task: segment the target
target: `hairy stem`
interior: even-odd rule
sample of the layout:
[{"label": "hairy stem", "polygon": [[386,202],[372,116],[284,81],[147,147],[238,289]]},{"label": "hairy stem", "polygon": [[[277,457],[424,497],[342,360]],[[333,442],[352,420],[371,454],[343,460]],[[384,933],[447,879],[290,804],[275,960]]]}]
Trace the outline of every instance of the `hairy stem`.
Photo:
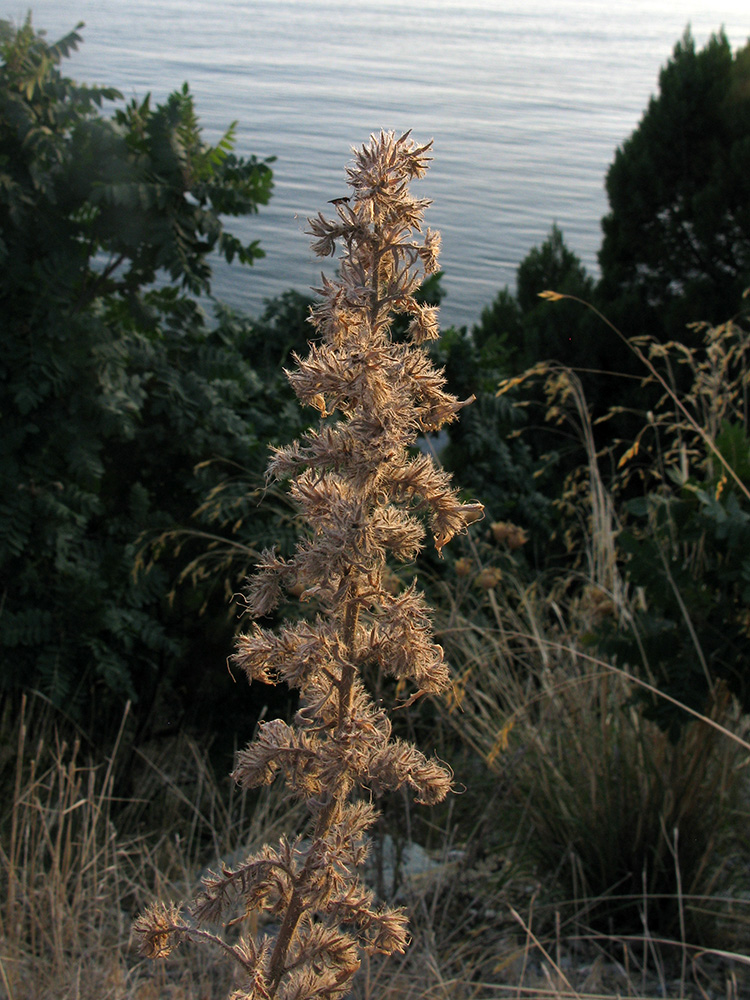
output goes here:
[{"label": "hairy stem", "polygon": [[[351,712],[353,683],[356,671],[352,663],[347,663],[343,668],[340,682],[338,687],[339,701],[337,732],[342,733]],[[349,657],[353,658],[355,636],[359,613],[359,602],[355,592],[350,598],[345,611],[343,640]]]},{"label": "hairy stem", "polygon": [[[280,982],[286,968],[286,956],[295,931],[303,912],[303,905],[302,894],[298,883],[294,890],[283,920],[270,961],[269,1000],[275,996]],[[305,869],[302,874],[304,878]]]},{"label": "hairy stem", "polygon": [[[317,847],[323,842],[338,811],[341,795],[332,790],[328,801],[316,818],[315,837],[304,866],[296,883],[279,932],[270,962],[271,975],[269,997],[274,997],[286,968],[286,957],[295,932],[304,911],[304,901],[307,879],[316,859]],[[356,669],[352,664],[345,664],[338,686],[339,704],[337,731],[343,731],[351,712],[353,685]],[[359,603],[356,592],[349,598],[344,617],[344,640],[348,652],[352,654],[359,613]]]}]

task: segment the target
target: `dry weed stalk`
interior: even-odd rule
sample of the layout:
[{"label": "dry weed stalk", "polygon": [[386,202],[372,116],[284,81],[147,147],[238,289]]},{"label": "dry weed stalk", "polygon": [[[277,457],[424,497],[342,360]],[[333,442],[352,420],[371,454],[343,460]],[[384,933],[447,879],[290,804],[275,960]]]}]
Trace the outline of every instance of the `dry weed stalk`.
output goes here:
[{"label": "dry weed stalk", "polygon": [[[341,244],[339,280],[323,279],[322,298],[310,319],[321,339],[287,376],[301,402],[319,408],[321,425],[290,446],[276,449],[267,474],[271,479],[291,478],[291,492],[310,530],[289,560],[266,551],[247,591],[247,610],[257,619],[272,613],[286,589],[318,604],[316,620],[287,623],[276,632],[257,625],[239,639],[234,661],[252,681],[285,682],[301,693],[294,727],[280,720],[263,723],[254,742],[238,754],[233,778],[246,789],[268,784],[280,773],[293,795],[305,801],[311,816],[311,836],[268,846],[239,866],[209,876],[187,915],[172,905],[153,905],[136,923],[145,955],[164,957],[182,938],[206,938],[223,948],[241,968],[243,983],[232,1000],[301,1000],[344,997],[359,966],[359,952],[401,953],[407,942],[405,913],[378,904],[356,874],[366,855],[365,834],[378,816],[370,798],[407,786],[425,804],[441,801],[452,787],[449,769],[393,736],[387,715],[367,694],[360,675],[367,664],[415,686],[415,695],[440,692],[450,682],[441,647],[434,642],[428,608],[414,585],[394,596],[386,586],[387,556],[404,563],[413,560],[424,542],[426,518],[438,550],[483,513],[481,503],[461,503],[448,478],[428,457],[407,451],[417,438],[455,418],[463,403],[444,392],[444,380],[420,346],[438,336],[437,311],[414,300],[424,274],[436,271],[440,235],[419,228],[427,201],[412,198],[408,183],[426,172],[430,145],[416,146],[408,135],[379,134],[359,150],[347,171],[352,197],[334,200],[336,218],[311,218],[314,252],[327,257]],[[201,927],[219,921],[239,905],[239,923],[261,909],[277,921],[278,933],[258,938],[243,930],[235,944]],[[398,312],[412,315],[407,342],[390,339],[391,320]]]}]

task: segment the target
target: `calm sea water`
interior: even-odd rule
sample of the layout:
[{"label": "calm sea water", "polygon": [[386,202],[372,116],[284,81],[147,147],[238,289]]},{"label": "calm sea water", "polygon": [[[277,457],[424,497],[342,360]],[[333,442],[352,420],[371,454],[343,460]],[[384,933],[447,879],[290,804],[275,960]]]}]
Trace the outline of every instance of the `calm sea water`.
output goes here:
[{"label": "calm sea water", "polygon": [[[607,210],[603,179],[616,147],[633,130],[657,84],[658,73],[689,21],[698,45],[723,24],[735,49],[750,37],[750,4],[743,0],[413,0],[66,0],[34,0],[34,23],[54,39],[84,20],[84,44],[67,64],[67,73],[80,80],[115,85],[128,97],[152,92],[159,100],[188,79],[209,139],[214,139],[236,118],[240,154],[276,155],[274,197],[258,216],[233,226],[241,237],[259,238],[268,256],[252,269],[221,268],[214,286],[215,294],[234,305],[257,313],[264,299],[292,286],[304,291],[317,282],[321,264],[310,254],[304,221],[344,191],[344,170],[352,144],[362,144],[374,129],[412,130],[419,141],[434,138],[434,164],[418,193],[435,201],[427,222],[442,232],[445,281],[444,323],[471,324],[503,285],[513,285],[515,268],[531,247],[541,242],[554,221],[563,229],[567,243],[595,272],[602,214]],[[26,4],[1,0],[0,16],[21,21]]]}]

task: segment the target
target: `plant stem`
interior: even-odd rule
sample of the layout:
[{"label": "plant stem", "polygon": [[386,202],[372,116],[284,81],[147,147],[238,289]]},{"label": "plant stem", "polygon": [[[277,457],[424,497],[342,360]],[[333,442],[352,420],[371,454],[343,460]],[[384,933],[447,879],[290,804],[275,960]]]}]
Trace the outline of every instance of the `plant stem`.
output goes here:
[{"label": "plant stem", "polygon": [[[286,955],[294,933],[303,911],[303,905],[298,883],[293,892],[278,935],[270,963],[270,969],[271,977],[269,985],[269,1000],[275,996],[285,968]],[[300,877],[304,877],[306,865]]]},{"label": "plant stem", "polygon": [[[275,996],[286,965],[286,956],[298,924],[304,911],[305,886],[316,852],[316,848],[326,836],[336,814],[340,796],[334,791],[318,816],[315,829],[315,837],[304,866],[296,882],[275,944],[270,963],[271,977],[269,995],[270,1000]],[[348,662],[343,668],[338,686],[339,704],[337,732],[341,734],[350,715],[354,680],[356,669]],[[355,591],[349,599],[344,616],[344,641],[348,653],[352,654],[359,613],[359,603]]]},{"label": "plant stem", "polygon": [[[342,669],[341,679],[339,683],[339,706],[337,732],[342,733],[351,711],[353,681],[355,676],[355,668],[351,663],[347,663]],[[347,605],[344,618],[344,642],[347,653],[351,659],[354,649],[354,643],[359,613],[359,603],[355,592],[350,598]]]}]

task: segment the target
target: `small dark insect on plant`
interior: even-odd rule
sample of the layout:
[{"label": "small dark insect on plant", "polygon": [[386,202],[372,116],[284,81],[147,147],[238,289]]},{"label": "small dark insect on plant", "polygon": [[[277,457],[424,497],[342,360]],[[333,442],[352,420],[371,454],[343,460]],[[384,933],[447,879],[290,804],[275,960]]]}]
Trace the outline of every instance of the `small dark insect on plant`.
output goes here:
[{"label": "small dark insect on plant", "polygon": [[[315,619],[285,623],[275,632],[256,623],[239,638],[233,661],[252,680],[287,684],[301,693],[294,726],[278,719],[261,724],[256,739],[237,755],[233,777],[244,789],[262,786],[280,776],[309,812],[308,835],[266,847],[239,865],[209,874],[190,906],[155,904],[135,922],[143,954],[160,959],[184,939],[203,940],[222,948],[235,962],[240,976],[231,1000],[341,998],[348,992],[362,952],[401,953],[407,945],[406,913],[378,903],[358,874],[367,854],[367,833],[378,816],[373,800],[384,793],[406,787],[424,805],[441,801],[452,788],[451,770],[392,733],[386,710],[369,697],[362,680],[361,669],[369,664],[413,687],[412,697],[439,693],[450,682],[442,648],[433,641],[429,610],[414,581],[397,592],[384,585],[389,563],[412,563],[430,530],[437,551],[484,513],[481,503],[462,503],[447,474],[426,455],[409,452],[416,439],[454,419],[464,404],[444,391],[445,380],[424,351],[423,343],[438,337],[437,311],[413,298],[425,275],[437,271],[439,234],[420,228],[427,201],[412,198],[408,183],[426,172],[431,144],[417,147],[408,134],[382,133],[357,150],[347,171],[352,197],[334,200],[336,219],[309,219],[315,253],[327,257],[340,248],[339,279],[322,278],[321,301],[309,317],[320,338],[287,375],[301,403],[319,408],[321,423],[293,444],[273,450],[268,479],[286,480],[308,528],[291,559],[266,551],[247,589],[247,607],[256,620],[275,610],[285,592],[299,592],[316,607]],[[233,944],[205,927],[224,921],[233,911],[240,914],[241,937]],[[388,332],[395,313],[411,315],[408,340],[393,342]],[[246,917],[264,910],[269,933],[254,935]]]}]

